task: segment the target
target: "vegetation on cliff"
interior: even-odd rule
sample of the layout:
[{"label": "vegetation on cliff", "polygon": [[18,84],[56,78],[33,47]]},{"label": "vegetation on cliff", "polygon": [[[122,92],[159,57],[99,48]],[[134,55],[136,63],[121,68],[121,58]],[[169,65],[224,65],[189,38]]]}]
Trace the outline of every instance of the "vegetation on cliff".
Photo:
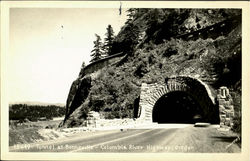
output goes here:
[{"label": "vegetation on cliff", "polygon": [[[108,66],[104,68],[90,80],[91,84],[89,92],[85,92],[85,96],[80,98],[81,94],[75,96],[78,103],[65,118],[63,125],[67,127],[80,126],[86,118],[87,111],[97,111],[101,113],[104,118],[134,118],[133,110],[137,107],[140,94],[140,87],[142,82],[151,83],[163,80],[167,77],[179,75],[189,75],[200,79],[215,89],[221,86],[228,86],[233,93],[236,105],[236,117],[239,123],[241,112],[241,45],[241,10],[235,9],[147,9],[128,9],[129,18],[118,34],[114,39],[110,52],[113,54],[123,52],[126,57],[122,59],[119,63]],[[77,78],[77,81],[81,82],[85,79],[90,79],[88,75]],[[67,105],[68,111],[72,108],[70,104]],[[84,86],[84,84],[79,83],[79,86]]]}]

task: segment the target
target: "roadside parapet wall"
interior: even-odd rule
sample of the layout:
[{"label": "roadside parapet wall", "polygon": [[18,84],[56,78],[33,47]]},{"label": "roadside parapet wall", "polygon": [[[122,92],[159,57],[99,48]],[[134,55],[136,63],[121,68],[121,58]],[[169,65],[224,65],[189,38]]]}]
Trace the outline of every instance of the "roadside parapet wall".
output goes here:
[{"label": "roadside parapet wall", "polygon": [[126,54],[125,54],[121,52],[122,53],[115,54],[104,58],[96,61],[92,63],[91,63],[82,69],[81,70],[80,74],[78,75],[81,77],[87,74],[91,74],[113,63],[115,63],[123,58]]},{"label": "roadside parapet wall", "polygon": [[135,125],[135,120],[127,118],[125,119],[97,119],[93,120],[95,119],[90,120],[92,121],[88,120],[86,125],[87,127],[98,128],[113,127],[117,127],[117,128],[119,127],[131,125]]}]

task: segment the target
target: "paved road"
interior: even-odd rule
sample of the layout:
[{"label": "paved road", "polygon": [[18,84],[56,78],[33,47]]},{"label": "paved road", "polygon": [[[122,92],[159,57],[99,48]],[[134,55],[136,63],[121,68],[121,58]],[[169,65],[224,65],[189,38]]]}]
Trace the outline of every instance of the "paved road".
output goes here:
[{"label": "paved road", "polygon": [[206,147],[205,145],[212,146],[207,142],[208,138],[208,132],[212,128],[196,128],[191,125],[187,127],[183,128],[165,128],[135,129],[115,130],[92,132],[83,132],[71,137],[66,138],[48,142],[40,143],[28,144],[21,147],[11,147],[9,151],[16,152],[117,152],[121,153],[126,152],[138,153],[143,152],[202,152],[206,152],[213,151],[213,147]]}]

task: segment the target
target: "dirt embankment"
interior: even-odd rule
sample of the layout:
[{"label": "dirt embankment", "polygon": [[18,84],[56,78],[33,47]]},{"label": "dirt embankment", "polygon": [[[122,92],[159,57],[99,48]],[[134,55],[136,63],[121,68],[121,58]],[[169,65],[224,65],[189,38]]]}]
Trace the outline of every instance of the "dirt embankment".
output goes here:
[{"label": "dirt embankment", "polygon": [[108,120],[100,119],[102,120],[97,120],[86,126],[74,128],[58,128],[58,124],[63,120],[48,121],[28,122],[24,123],[15,125],[14,124],[10,125],[9,134],[9,146],[12,146],[18,144],[23,144],[39,142],[58,139],[61,138],[70,136],[73,134],[85,131],[107,130],[116,129],[130,128],[135,126],[136,122],[132,119],[114,119]]},{"label": "dirt embankment", "polygon": [[63,133],[57,130],[57,127],[59,123],[61,120],[52,121],[51,119],[51,121],[47,121],[29,122],[15,124],[11,124],[9,128],[9,146],[12,146],[18,144],[23,144],[37,142],[43,141],[57,139],[55,138],[63,137],[67,135],[66,133]]}]

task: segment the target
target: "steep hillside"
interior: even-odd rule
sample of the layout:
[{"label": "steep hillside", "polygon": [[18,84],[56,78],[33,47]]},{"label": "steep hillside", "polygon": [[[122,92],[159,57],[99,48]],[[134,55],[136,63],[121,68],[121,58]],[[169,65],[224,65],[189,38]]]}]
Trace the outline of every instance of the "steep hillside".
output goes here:
[{"label": "steep hillside", "polygon": [[59,125],[67,127],[82,126],[86,117],[87,111],[99,111],[104,118],[134,118],[134,110],[139,104],[141,82],[150,83],[161,81],[168,77],[180,75],[192,76],[205,82],[214,89],[223,86],[229,87],[234,94],[234,97],[237,101],[236,107],[240,112],[241,74],[241,10],[225,9],[133,9],[129,9],[129,19],[116,37],[111,50],[113,54],[119,53],[123,53],[124,57],[118,62],[106,66],[93,74],[80,75],[73,83],[67,100],[65,120]]}]

